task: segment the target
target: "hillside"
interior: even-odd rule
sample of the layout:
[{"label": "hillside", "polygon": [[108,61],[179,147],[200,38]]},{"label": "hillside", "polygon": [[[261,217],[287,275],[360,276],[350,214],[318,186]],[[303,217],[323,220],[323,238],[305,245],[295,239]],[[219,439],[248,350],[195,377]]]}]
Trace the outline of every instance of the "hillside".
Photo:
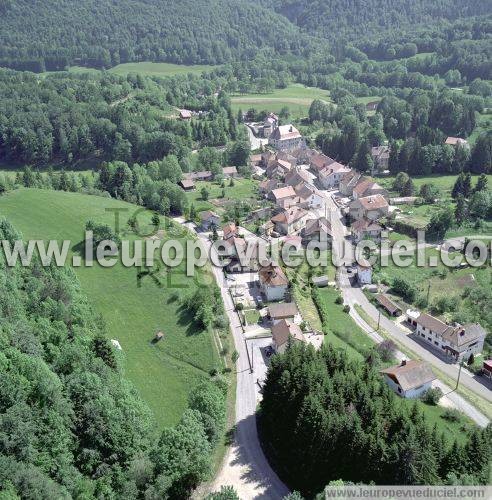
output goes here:
[{"label": "hillside", "polygon": [[[170,300],[174,288],[166,286],[166,274],[145,277],[138,280],[136,268],[126,268],[120,263],[108,270],[98,266],[77,268],[76,273],[84,292],[106,322],[108,338],[118,340],[122,346],[123,369],[151,410],[160,427],[176,423],[185,409],[188,392],[202,380],[208,377],[208,372],[216,366],[217,354],[209,332],[202,330],[176,301]],[[124,202],[101,197],[47,190],[31,189],[21,189],[0,197],[0,217],[6,217],[22,234],[24,239],[69,239],[72,243],[72,253],[78,253],[77,245],[82,239],[85,222],[90,219],[100,223],[114,224],[114,214],[105,210],[113,208],[127,208],[129,213],[122,213],[122,226],[126,227],[126,220],[137,207]],[[165,331],[166,337],[165,342],[152,346],[151,341],[157,330]],[[183,296],[192,291],[195,287],[192,279],[184,280],[185,288],[179,290]],[[123,239],[136,239],[132,234],[123,234]],[[183,284],[183,277],[174,277],[179,284]],[[146,215],[139,217],[145,223]]]},{"label": "hillside", "polygon": [[0,0],[0,14],[2,18],[2,29],[0,33],[0,65],[35,71],[63,69],[67,64],[76,64],[107,68],[121,63],[146,60],[171,62],[183,64],[214,64],[246,58],[251,59],[259,49],[265,48],[276,53],[299,53],[307,47],[307,37],[300,36],[298,29],[282,16],[255,3],[242,0],[184,0],[180,2],[169,0],[123,0],[116,2],[109,0],[48,0],[44,2],[32,2],[28,0]]},{"label": "hillside", "polygon": [[371,35],[382,36],[386,32],[395,32],[401,29],[410,28],[415,31],[416,26],[426,24],[437,25],[443,22],[474,16],[489,14],[492,10],[490,3],[479,0],[471,0],[464,2],[457,0],[416,0],[412,1],[404,0],[263,0],[263,4],[272,8],[309,33],[321,36],[332,41],[355,40],[367,37]]}]

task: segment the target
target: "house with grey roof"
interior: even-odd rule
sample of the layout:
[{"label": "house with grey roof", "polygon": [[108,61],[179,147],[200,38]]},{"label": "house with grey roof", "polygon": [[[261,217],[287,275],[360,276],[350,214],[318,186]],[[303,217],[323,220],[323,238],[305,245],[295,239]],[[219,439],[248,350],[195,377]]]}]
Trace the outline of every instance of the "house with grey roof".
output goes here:
[{"label": "house with grey roof", "polygon": [[417,360],[403,360],[401,364],[384,369],[380,371],[389,387],[398,395],[405,398],[418,398],[431,387],[432,383],[436,378],[429,364],[425,362]]}]

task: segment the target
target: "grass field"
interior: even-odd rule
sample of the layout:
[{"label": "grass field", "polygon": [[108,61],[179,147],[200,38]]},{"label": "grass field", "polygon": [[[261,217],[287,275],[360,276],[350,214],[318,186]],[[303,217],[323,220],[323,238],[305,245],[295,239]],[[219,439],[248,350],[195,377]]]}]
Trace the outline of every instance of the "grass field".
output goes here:
[{"label": "grass field", "polygon": [[[216,66],[204,65],[181,65],[169,63],[139,62],[137,63],[126,63],[118,65],[108,70],[109,72],[120,75],[126,75],[130,73],[138,73],[147,76],[154,76],[161,77],[192,73],[196,74],[200,74],[205,71],[213,69]],[[67,70],[71,73],[92,73],[101,71],[94,68],[90,68],[78,66],[72,66]],[[43,75],[53,74],[58,72],[45,72]]]},{"label": "grass field", "polygon": [[[170,275],[147,276],[138,281],[136,268],[127,268],[118,263],[114,268],[103,268],[99,266],[75,268],[83,289],[107,324],[107,337],[119,340],[123,350],[124,371],[153,411],[159,428],[176,423],[186,406],[187,395],[191,388],[206,376],[209,370],[220,364],[210,333],[199,329],[186,311],[181,310],[178,303],[171,300],[172,293],[177,290],[180,295],[188,293],[196,286],[191,278],[175,275],[173,281],[186,286],[181,289],[173,289],[166,280]],[[77,253],[76,245],[82,240],[85,222],[89,219],[114,225],[114,214],[104,211],[108,208],[123,208],[129,211],[121,215],[121,227],[124,228],[129,217],[139,207],[115,200],[73,193],[27,189],[19,189],[0,197],[0,215],[8,218],[23,235],[24,239],[68,239],[72,241],[71,253]],[[165,339],[153,346],[151,342],[157,330],[165,332]],[[150,222],[150,215],[145,213],[138,217],[142,224]],[[135,240],[136,236],[126,235],[123,239]]]},{"label": "grass field", "polygon": [[[240,200],[257,199],[257,188],[258,182],[252,179],[234,179],[234,186],[229,186],[229,180],[224,180],[225,187],[221,188],[219,183],[202,181],[195,182],[196,186],[196,190],[187,192],[186,196],[190,205],[193,204],[197,212],[208,210],[212,210],[217,211],[218,207],[211,201],[216,200],[222,205],[235,200]],[[208,200],[203,200],[201,191],[205,187],[209,192]],[[222,199],[222,189],[225,189],[225,197]]]},{"label": "grass field", "polygon": [[492,130],[492,111],[487,111],[478,115],[477,120],[477,124],[471,135],[466,139],[473,145],[480,134],[486,131]]},{"label": "grass field", "polygon": [[[423,176],[412,176],[412,179],[418,191],[423,184],[431,184],[437,187],[446,198],[450,197],[452,189],[457,178],[457,175],[445,175],[435,174],[437,175]],[[391,188],[395,178],[396,177],[387,177],[383,179],[378,179],[377,182],[387,188]],[[479,175],[472,175],[472,185],[476,184]],[[487,175],[489,185],[492,186],[492,175]]]},{"label": "grass field", "polygon": [[260,94],[252,94],[236,95],[232,97],[232,107],[234,111],[241,109],[245,111],[251,108],[270,111],[278,113],[284,106],[288,107],[291,114],[291,118],[298,119],[308,115],[309,108],[313,100],[320,99],[330,103],[329,91],[311,87],[307,87],[301,84],[291,84],[283,89],[276,89],[270,93]]},{"label": "grass field", "polygon": [[336,347],[344,348],[349,356],[359,359],[364,359],[363,353],[367,353],[375,345],[368,335],[357,326],[349,314],[343,311],[343,305],[338,304],[334,301],[341,295],[339,291],[331,287],[319,289],[320,305],[325,312],[326,322],[323,326],[325,333],[325,342],[330,343]]}]

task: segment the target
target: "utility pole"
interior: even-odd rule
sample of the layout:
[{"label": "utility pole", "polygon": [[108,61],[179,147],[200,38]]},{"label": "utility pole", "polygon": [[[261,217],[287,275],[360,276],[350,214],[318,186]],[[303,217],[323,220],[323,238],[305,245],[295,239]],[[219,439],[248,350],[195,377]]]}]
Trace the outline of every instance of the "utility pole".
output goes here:
[{"label": "utility pole", "polygon": [[254,344],[252,341],[251,356],[251,373],[255,372],[254,371]]},{"label": "utility pole", "polygon": [[379,310],[378,313],[379,313],[378,316],[378,320],[377,331],[379,331],[380,327],[381,314],[381,310]]},{"label": "utility pole", "polygon": [[457,390],[459,385],[461,371],[463,364],[463,360],[461,360],[459,364],[459,370],[455,390]]},{"label": "utility pole", "polygon": [[430,292],[431,285],[431,281],[430,280],[428,284],[427,297],[427,305],[429,304]]}]

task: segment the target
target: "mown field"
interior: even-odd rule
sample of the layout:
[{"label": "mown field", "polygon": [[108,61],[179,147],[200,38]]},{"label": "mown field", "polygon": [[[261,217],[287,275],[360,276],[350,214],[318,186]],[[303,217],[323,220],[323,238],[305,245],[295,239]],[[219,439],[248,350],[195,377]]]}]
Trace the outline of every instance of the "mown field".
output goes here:
[{"label": "mown field", "polygon": [[[205,71],[213,69],[215,66],[205,65],[181,65],[169,63],[158,63],[145,61],[147,62],[130,63],[126,63],[118,65],[108,70],[110,72],[115,74],[124,75],[131,73],[138,73],[147,76],[154,76],[161,77],[192,73],[196,74],[200,74]],[[100,70],[79,66],[72,66],[67,70],[72,73],[92,73],[97,72]],[[55,72],[45,72],[44,75]]]},{"label": "mown field", "polygon": [[330,98],[329,91],[311,87],[307,87],[301,84],[291,84],[283,89],[276,89],[270,93],[260,94],[245,94],[232,96],[232,107],[235,112],[240,109],[244,112],[251,108],[270,111],[277,113],[284,107],[289,108],[291,118],[297,119],[308,116],[309,108],[313,100],[320,99],[330,103]]},{"label": "mown field", "polygon": [[[125,372],[154,413],[159,428],[176,423],[185,409],[188,391],[220,363],[211,334],[198,328],[187,312],[181,309],[178,302],[172,300],[172,295],[175,290],[181,295],[190,293],[196,285],[191,278],[186,278],[181,274],[166,275],[163,271],[138,278],[136,268],[126,268],[120,262],[114,268],[103,268],[99,266],[75,268],[84,290],[106,322],[108,337],[119,341],[122,346]],[[77,245],[82,240],[85,223],[88,219],[114,225],[114,215],[105,209],[123,208],[128,210],[121,217],[121,228],[125,229],[127,220],[138,207],[117,200],[66,192],[29,189],[19,189],[0,197],[0,217],[5,216],[22,232],[24,239],[71,239],[71,255],[79,252]],[[154,346],[151,341],[158,330],[164,331],[165,339]],[[138,217],[142,227],[150,223],[150,213],[144,212]],[[185,288],[177,289],[169,285],[168,278]],[[122,239],[137,240],[133,234],[123,233]],[[168,229],[165,238],[173,237],[176,230]]]}]

